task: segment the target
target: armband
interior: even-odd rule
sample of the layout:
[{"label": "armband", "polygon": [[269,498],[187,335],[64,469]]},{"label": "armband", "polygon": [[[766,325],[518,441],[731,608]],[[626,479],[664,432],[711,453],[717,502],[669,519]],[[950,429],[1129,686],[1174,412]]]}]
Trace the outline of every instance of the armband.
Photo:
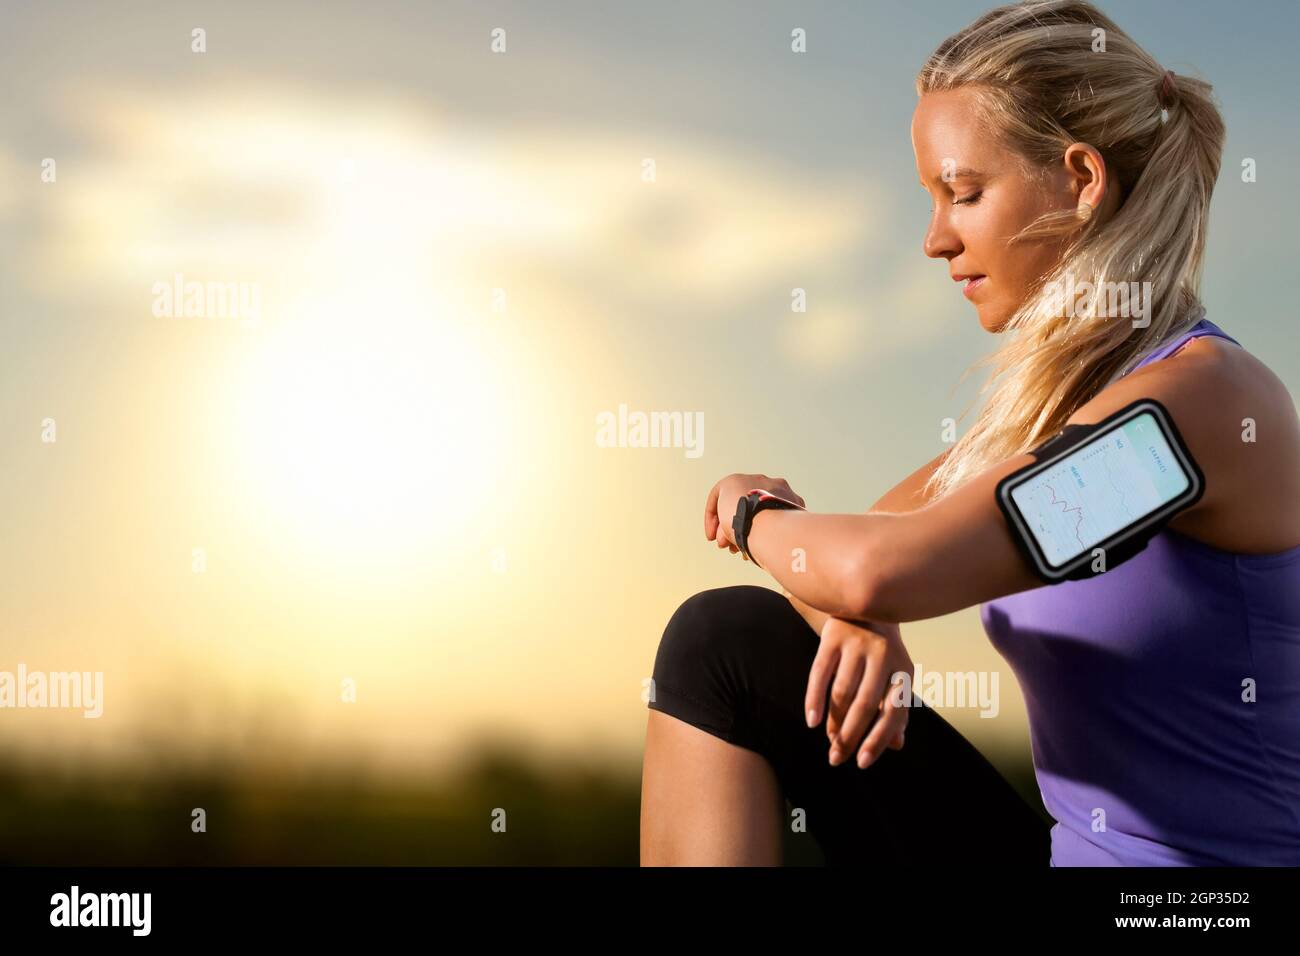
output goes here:
[{"label": "armband", "polygon": [[1153,398],[1137,400],[1093,425],[1070,424],[1029,453],[1037,460],[1000,480],[995,494],[1016,544],[1036,574],[1048,583],[1094,577],[1138,555],[1174,515],[1199,501],[1204,491],[1205,479],[1164,406]]}]

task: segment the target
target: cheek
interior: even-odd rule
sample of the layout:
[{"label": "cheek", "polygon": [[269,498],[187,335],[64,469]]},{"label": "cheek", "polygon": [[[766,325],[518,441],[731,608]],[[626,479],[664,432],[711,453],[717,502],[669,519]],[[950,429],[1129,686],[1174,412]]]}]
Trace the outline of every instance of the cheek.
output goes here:
[{"label": "cheek", "polygon": [[1009,252],[1006,261],[1010,291],[1014,292],[1015,296],[1022,299],[1036,289],[1040,283],[1058,262],[1058,252],[1054,246],[1037,243],[1033,245],[1023,244],[1016,247],[1014,252]]},{"label": "cheek", "polygon": [[1057,263],[1061,248],[1057,241],[1038,239],[1011,244],[1010,240],[1050,210],[1040,202],[1020,202],[1000,208],[994,217],[993,230],[999,238],[987,251],[989,256],[988,271],[1005,279],[1008,291],[1022,293],[1037,283]]},{"label": "cheek", "polygon": [[965,213],[958,227],[958,235],[968,255],[963,257],[972,268],[1003,281],[1010,279],[1017,270],[1018,250],[1014,250],[1008,245],[1010,237],[1021,227],[1013,211],[991,205],[983,207],[976,207]]},{"label": "cheek", "polygon": [[991,218],[987,226],[978,231],[979,255],[974,259],[997,282],[999,299],[1006,297],[1021,299],[1056,262],[1056,245],[1037,240],[1012,244],[1011,239],[1037,218],[1037,210],[1021,209],[1008,209]]},{"label": "cheek", "polygon": [[1018,264],[1023,262],[1027,247],[1023,243],[1012,246],[1011,241],[1031,220],[1026,219],[1021,210],[1014,208],[990,209],[987,223],[983,224],[979,231],[982,251],[988,258],[988,273],[997,275],[1012,274],[1019,272]]}]

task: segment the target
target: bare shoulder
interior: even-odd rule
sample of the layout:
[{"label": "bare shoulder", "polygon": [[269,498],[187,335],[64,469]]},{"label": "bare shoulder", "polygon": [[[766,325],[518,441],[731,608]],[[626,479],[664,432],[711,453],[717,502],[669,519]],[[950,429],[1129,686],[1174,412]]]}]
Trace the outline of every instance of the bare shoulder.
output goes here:
[{"label": "bare shoulder", "polygon": [[1088,425],[1139,398],[1152,397],[1164,404],[1206,479],[1206,491],[1200,502],[1170,521],[1172,529],[1224,550],[1257,554],[1278,552],[1300,544],[1300,420],[1294,400],[1284,383],[1258,357],[1226,340],[1208,336],[1191,340],[1176,352],[1118,380],[1078,410],[1068,421]]},{"label": "bare shoulder", "polygon": [[917,510],[927,504],[930,498],[922,493],[925,483],[951,452],[951,446],[922,466],[891,489],[872,506],[867,513],[904,513]]}]

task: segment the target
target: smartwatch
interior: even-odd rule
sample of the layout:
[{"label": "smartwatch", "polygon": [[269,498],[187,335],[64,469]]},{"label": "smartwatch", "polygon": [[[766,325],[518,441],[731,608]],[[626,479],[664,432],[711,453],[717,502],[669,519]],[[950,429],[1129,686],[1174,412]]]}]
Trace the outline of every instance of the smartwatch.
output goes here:
[{"label": "smartwatch", "polygon": [[773,508],[803,510],[800,506],[763,489],[753,489],[738,500],[737,507],[732,523],[733,536],[736,543],[745,557],[761,569],[760,565],[748,551],[747,538],[754,516],[761,511]]}]

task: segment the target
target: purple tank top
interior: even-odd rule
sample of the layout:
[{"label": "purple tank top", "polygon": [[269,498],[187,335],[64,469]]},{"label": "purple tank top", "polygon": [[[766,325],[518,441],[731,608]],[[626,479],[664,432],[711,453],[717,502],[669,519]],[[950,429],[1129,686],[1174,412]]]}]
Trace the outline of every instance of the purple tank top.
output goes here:
[{"label": "purple tank top", "polygon": [[[1035,773],[1045,807],[1056,822],[1051,831],[1051,866],[1300,866],[1300,545],[1274,554],[1250,555],[1220,550],[1165,527],[1137,556],[1094,578],[1043,586],[979,605],[982,624],[993,645],[1013,670],[1026,700]],[[1240,344],[1205,318],[1144,358],[1132,370],[1164,358],[1192,337],[1214,334]],[[1254,702],[1248,702],[1247,681],[1254,685]]]}]

